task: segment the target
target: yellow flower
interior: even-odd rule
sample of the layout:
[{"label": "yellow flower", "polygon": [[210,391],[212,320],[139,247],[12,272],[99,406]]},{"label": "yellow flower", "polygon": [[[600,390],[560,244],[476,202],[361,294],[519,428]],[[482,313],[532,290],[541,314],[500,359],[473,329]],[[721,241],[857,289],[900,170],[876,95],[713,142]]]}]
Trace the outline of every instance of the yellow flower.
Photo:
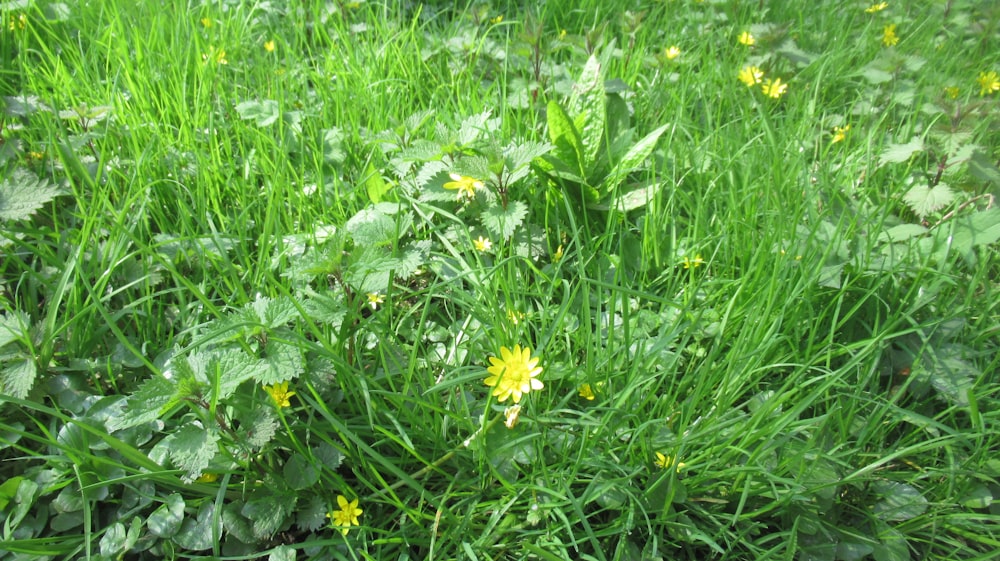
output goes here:
[{"label": "yellow flower", "polygon": [[513,310],[508,310],[507,315],[508,319],[513,325],[517,325],[526,317],[526,313]]},{"label": "yellow flower", "polygon": [[656,459],[654,462],[656,466],[662,469],[667,469],[673,466],[678,472],[686,466],[686,464],[682,462],[677,462],[676,464],[671,456],[667,456],[659,452],[655,452]]},{"label": "yellow flower", "polygon": [[384,295],[377,292],[367,293],[367,302],[374,311],[379,305],[384,303],[385,299]]},{"label": "yellow flower", "polygon": [[200,20],[200,22],[204,28],[209,28],[213,25],[213,21],[209,18],[205,17]]},{"label": "yellow flower", "polygon": [[536,378],[544,368],[537,366],[540,358],[532,358],[530,348],[525,347],[522,351],[521,345],[516,345],[512,351],[506,347],[501,347],[500,352],[502,358],[488,357],[492,365],[486,369],[490,375],[485,380],[486,385],[493,387],[492,395],[498,398],[497,402],[504,402],[509,396],[515,404],[519,403],[522,396],[532,390],[539,390],[544,387],[542,382]]},{"label": "yellow flower", "polygon": [[332,511],[327,513],[327,517],[333,520],[332,527],[339,528],[345,537],[348,533],[351,525],[360,526],[359,517],[364,511],[358,508],[359,500],[348,501],[344,496],[338,495],[337,500],[340,510]]},{"label": "yellow flower", "polygon": [[215,47],[210,47],[209,52],[202,55],[203,64],[204,63],[214,62],[220,65],[224,65],[228,64],[228,60],[226,58],[226,52],[222,49],[216,50]]},{"label": "yellow flower", "polygon": [[666,48],[664,52],[664,56],[669,60],[673,60],[680,56],[681,52],[677,46],[671,46]]},{"label": "yellow flower", "polygon": [[887,47],[891,47],[899,43],[899,39],[895,32],[896,24],[887,24],[883,29],[883,33],[882,44]]},{"label": "yellow flower", "polygon": [[217,481],[219,477],[218,474],[206,472],[201,474],[195,481],[195,483],[213,483]]},{"label": "yellow flower", "polygon": [[948,97],[950,99],[955,99],[958,97],[960,90],[958,87],[952,86],[948,86],[944,88],[944,92]]},{"label": "yellow flower", "polygon": [[738,77],[739,80],[749,87],[751,87],[761,82],[764,75],[764,73],[758,66],[744,66],[739,72]]},{"label": "yellow flower", "polygon": [[762,90],[765,95],[776,99],[781,97],[787,90],[787,84],[781,83],[780,77],[773,80],[769,80],[762,85]]},{"label": "yellow flower", "polygon": [[748,31],[743,31],[738,37],[738,42],[743,45],[748,46],[753,46],[756,42],[755,37]]},{"label": "yellow flower", "polygon": [[567,35],[567,31],[564,29],[562,29],[559,34],[557,39],[561,41],[565,39]]},{"label": "yellow flower", "polygon": [[594,400],[596,396],[590,384],[585,382],[578,387],[579,396],[589,401]]},{"label": "yellow flower", "polygon": [[693,259],[689,259],[686,255],[683,259],[683,268],[686,269],[696,268],[704,263],[704,259],[698,253]]},{"label": "yellow flower", "polygon": [[504,18],[503,19],[503,15],[497,15],[497,16],[491,19],[490,18],[490,23],[494,25],[496,25],[502,22]]},{"label": "yellow flower", "polygon": [[279,384],[275,384],[271,386],[263,386],[263,388],[280,408],[291,406],[289,398],[297,393],[293,391],[288,391],[288,382],[286,381]]},{"label": "yellow flower", "polygon": [[27,18],[25,14],[20,14],[17,16],[10,16],[8,23],[8,30],[13,31],[24,30],[27,25]]},{"label": "yellow flower", "polygon": [[505,420],[504,425],[509,429],[514,428],[518,422],[519,418],[519,414],[521,410],[521,405],[516,404],[510,407],[509,407],[504,410]]},{"label": "yellow flower", "polygon": [[489,251],[492,247],[492,242],[488,239],[481,236],[473,242],[475,249],[481,252],[485,252]]},{"label": "yellow flower", "polygon": [[1000,75],[995,71],[988,72],[980,72],[977,81],[980,87],[980,95],[984,96],[994,92],[1000,91]]},{"label": "yellow flower", "polygon": [[552,256],[552,262],[557,263],[563,258],[564,254],[563,245],[560,244],[555,252]]},{"label": "yellow flower", "polygon": [[831,143],[837,143],[845,140],[846,134],[850,129],[850,125],[849,124],[842,127],[834,127],[834,132],[833,137]]},{"label": "yellow flower", "polygon": [[266,42],[265,42],[263,46],[264,50],[268,52],[274,52],[275,48],[276,48],[276,44],[274,40],[270,40]]},{"label": "yellow flower", "polygon": [[461,200],[465,198],[471,199],[475,198],[475,191],[484,187],[483,181],[467,176],[463,176],[456,173],[450,173],[449,176],[452,180],[443,184],[443,188],[451,190],[458,190],[457,199]]},{"label": "yellow flower", "polygon": [[865,12],[870,14],[878,12],[883,10],[887,8],[889,4],[886,2],[881,2],[872,5],[864,10]]}]

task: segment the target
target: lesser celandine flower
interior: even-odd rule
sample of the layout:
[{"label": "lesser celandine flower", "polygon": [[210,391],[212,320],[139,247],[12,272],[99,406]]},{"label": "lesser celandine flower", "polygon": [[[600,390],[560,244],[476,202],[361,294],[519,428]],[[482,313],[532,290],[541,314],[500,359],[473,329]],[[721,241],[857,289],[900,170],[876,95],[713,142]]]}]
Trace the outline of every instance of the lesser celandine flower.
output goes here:
[{"label": "lesser celandine flower", "polygon": [[223,65],[227,65],[228,63],[225,50],[221,49],[216,50],[215,47],[210,47],[209,52],[202,55],[203,63],[215,62],[216,64]]},{"label": "lesser celandine flower", "polygon": [[490,18],[490,23],[494,25],[496,25],[502,22],[504,18],[503,15],[497,15],[497,16],[491,19]]},{"label": "lesser celandine flower", "polygon": [[739,72],[738,79],[743,83],[749,87],[752,87],[757,84],[760,83],[764,75],[763,71],[758,66],[744,66]]},{"label": "lesser celandine flower", "polygon": [[887,47],[891,47],[899,43],[899,39],[895,32],[896,24],[887,24],[883,29],[883,33],[882,44]]},{"label": "lesser celandine flower", "polygon": [[584,383],[579,386],[578,391],[578,395],[586,400],[591,401],[595,399],[595,394],[590,384],[588,383]]},{"label": "lesser celandine flower", "polygon": [[479,236],[479,238],[473,241],[474,246],[476,250],[481,252],[485,252],[489,251],[492,247],[492,243],[489,239]]},{"label": "lesser celandine flower", "polygon": [[195,483],[213,483],[217,481],[219,477],[219,475],[215,473],[205,472],[200,475],[195,481]]},{"label": "lesser celandine flower", "polygon": [[264,43],[263,48],[268,52],[274,52],[276,47],[276,44],[274,40],[269,40]]},{"label": "lesser celandine flower", "polygon": [[263,386],[264,391],[269,394],[279,408],[290,407],[290,397],[295,395],[296,392],[287,390],[289,385],[287,381],[277,384],[270,386]]},{"label": "lesser celandine flower", "polygon": [[667,469],[674,466],[677,472],[687,466],[682,462],[675,462],[671,456],[667,456],[659,452],[655,452],[656,459],[654,461],[656,466],[662,469]]},{"label": "lesser celandine flower", "polygon": [[450,173],[449,177],[453,180],[442,185],[446,189],[458,191],[457,198],[460,200],[464,198],[472,199],[475,198],[475,191],[484,187],[483,181],[467,176],[463,176],[456,173]]},{"label": "lesser celandine flower", "polygon": [[865,9],[865,12],[870,14],[878,12],[883,10],[888,7],[888,2],[880,2],[875,4],[874,4],[869,7]]},{"label": "lesser celandine flower", "polygon": [[832,143],[837,143],[845,140],[846,134],[850,129],[850,125],[849,124],[842,127],[834,127],[833,134]]},{"label": "lesser celandine flower", "polygon": [[692,259],[685,255],[682,262],[684,269],[696,268],[704,263],[703,258],[698,254]]},{"label": "lesser celandine flower", "polygon": [[336,528],[340,529],[343,535],[347,535],[352,525],[359,526],[359,517],[364,511],[358,508],[359,500],[348,501],[344,496],[338,495],[337,499],[339,510],[328,512],[327,517],[332,519],[332,525]]},{"label": "lesser celandine flower", "polygon": [[492,395],[496,397],[498,402],[504,402],[507,398],[511,398],[515,404],[519,403],[523,395],[533,390],[539,390],[543,388],[543,383],[536,377],[544,370],[538,366],[540,358],[531,358],[531,349],[526,347],[522,349],[520,345],[515,345],[513,351],[503,346],[500,350],[501,358],[489,357],[490,367],[486,368],[490,375],[483,381],[487,385],[493,387]]},{"label": "lesser celandine flower", "polygon": [[204,28],[209,28],[212,26],[213,22],[210,18],[206,17],[205,17],[200,20],[200,22]]},{"label": "lesser celandine flower", "polygon": [[988,72],[980,72],[977,81],[980,87],[980,96],[984,96],[1000,90],[1000,75],[995,71],[990,71]]},{"label": "lesser celandine flower", "polygon": [[27,26],[28,21],[26,15],[20,14],[16,16],[10,16],[7,27],[11,31],[24,30]]},{"label": "lesser celandine flower", "polygon": [[945,95],[950,99],[956,99],[960,92],[960,88],[953,86],[948,86],[944,88]]},{"label": "lesser celandine flower", "polygon": [[776,99],[781,97],[787,90],[787,84],[782,83],[780,78],[776,78],[772,80],[769,80],[762,85],[762,90],[765,95]]},{"label": "lesser celandine flower", "polygon": [[744,31],[739,34],[738,38],[738,42],[743,45],[748,46],[753,46],[756,42],[755,37],[748,31]]},{"label": "lesser celandine flower", "polygon": [[681,53],[680,49],[676,45],[666,48],[664,52],[664,56],[669,60],[673,60],[679,57]]},{"label": "lesser celandine flower", "polygon": [[563,245],[560,244],[555,252],[552,256],[552,262],[557,263],[563,258],[564,252]]}]

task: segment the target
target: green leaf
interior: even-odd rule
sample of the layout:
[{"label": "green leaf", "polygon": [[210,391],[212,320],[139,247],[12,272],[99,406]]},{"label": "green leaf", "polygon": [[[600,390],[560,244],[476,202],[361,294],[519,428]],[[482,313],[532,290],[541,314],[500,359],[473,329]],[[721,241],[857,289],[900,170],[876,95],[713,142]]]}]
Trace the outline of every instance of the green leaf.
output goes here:
[{"label": "green leaf", "polygon": [[175,466],[187,472],[181,477],[183,481],[190,483],[199,477],[217,452],[217,446],[220,436],[216,430],[190,423],[165,438],[164,443],[168,448],[171,459]]},{"label": "green leaf", "polygon": [[10,343],[27,337],[30,323],[30,319],[27,314],[18,310],[15,310],[10,313],[6,313],[0,314],[0,348]]},{"label": "green leaf", "polygon": [[349,219],[345,226],[356,244],[362,246],[373,246],[390,245],[400,237],[401,233],[406,231],[412,222],[412,215],[407,212],[402,212],[402,205],[395,203],[380,203],[363,209]]},{"label": "green leaf", "polygon": [[253,311],[261,325],[267,328],[272,329],[286,325],[299,317],[298,309],[289,297],[280,297],[274,299],[258,295],[254,301],[246,305],[246,309]]},{"label": "green leaf", "polygon": [[939,348],[930,349],[913,367],[912,376],[929,381],[938,394],[952,404],[964,407],[969,406],[967,391],[974,387],[974,381],[981,376],[981,372],[975,367],[961,358],[962,347],[955,345],[945,345]]},{"label": "green leaf", "polygon": [[510,201],[506,209],[501,205],[494,205],[485,210],[480,217],[481,222],[486,229],[494,236],[502,238],[509,238],[521,224],[528,213],[528,208],[526,204],[520,201]]},{"label": "green leaf", "polygon": [[0,219],[13,220],[20,220],[28,218],[40,208],[57,196],[64,194],[63,190],[52,184],[46,179],[38,177],[30,171],[18,168],[14,171],[0,183]]},{"label": "green leaf", "polygon": [[561,162],[566,169],[581,178],[586,175],[584,164],[584,147],[578,130],[561,106],[556,101],[550,101],[547,106],[547,121],[549,138],[554,147],[550,156]]},{"label": "green leaf", "polygon": [[880,520],[897,521],[905,521],[916,517],[924,513],[928,507],[928,502],[916,487],[903,483],[888,481],[881,481],[874,484],[873,489],[881,498],[874,506],[874,513]]},{"label": "green leaf", "polygon": [[275,493],[271,491],[262,490],[246,503],[240,513],[252,521],[254,535],[259,539],[269,539],[279,530],[287,517],[291,514],[297,501],[297,495],[293,493]]},{"label": "green leaf", "polygon": [[598,152],[603,148],[606,116],[606,94],[603,81],[600,62],[595,56],[591,55],[584,67],[583,71],[573,90],[569,103],[569,113],[574,120],[578,120],[582,124],[578,128],[583,146],[583,162],[596,162]]},{"label": "green leaf", "polygon": [[258,127],[267,127],[276,122],[281,116],[281,111],[278,102],[273,100],[265,100],[263,101],[251,100],[238,103],[235,108],[241,119],[246,120],[253,120]]},{"label": "green leaf", "polygon": [[881,244],[890,243],[897,243],[906,241],[916,237],[922,236],[929,231],[926,227],[916,224],[902,224],[883,231],[877,236],[876,241]]},{"label": "green leaf", "polygon": [[264,362],[249,356],[240,350],[228,349],[220,354],[214,361],[214,366],[221,375],[218,381],[215,398],[217,400],[223,400],[231,396],[242,383],[251,379],[260,379],[267,375],[267,366]]},{"label": "green leaf", "polygon": [[254,410],[249,421],[245,421],[240,427],[238,433],[242,439],[244,439],[248,445],[259,448],[265,445],[272,440],[279,426],[279,423],[275,416],[274,412],[270,408],[262,410],[259,408]]},{"label": "green leaf", "polygon": [[326,525],[327,521],[326,515],[327,511],[327,505],[324,499],[320,495],[312,494],[308,499],[307,504],[297,510],[296,525],[301,529],[307,531],[314,531]]},{"label": "green leaf", "polygon": [[376,203],[382,202],[383,196],[390,191],[393,185],[384,179],[380,172],[376,169],[372,162],[369,162],[364,173],[364,184],[366,192],[371,202]]},{"label": "green leaf", "polygon": [[504,149],[504,164],[507,175],[504,180],[508,183],[513,183],[523,178],[529,173],[531,162],[543,155],[547,153],[554,148],[550,143],[531,142],[525,142],[509,146]]},{"label": "green leaf", "polygon": [[974,177],[984,182],[991,183],[996,187],[1000,187],[1000,170],[989,158],[984,152],[978,151],[974,151],[968,161],[969,173]]},{"label": "green leaf", "polygon": [[975,487],[961,498],[961,504],[967,508],[971,508],[982,509],[990,507],[994,500],[994,496],[987,486],[980,484]]},{"label": "green leaf", "polygon": [[293,490],[302,490],[312,486],[319,480],[319,472],[316,468],[306,457],[301,454],[295,454],[283,465],[283,474],[286,482]]},{"label": "green leaf", "polygon": [[184,520],[179,531],[173,536],[173,540],[177,545],[186,550],[197,551],[210,549],[215,542],[214,531],[214,502],[208,501],[201,505],[198,511],[197,518],[189,517]]},{"label": "green leaf", "polygon": [[891,144],[885,148],[880,156],[879,167],[889,163],[900,163],[905,162],[916,153],[924,150],[924,145],[923,140],[918,137],[913,137],[908,143],[900,144]]},{"label": "green leaf", "polygon": [[925,184],[918,184],[914,186],[904,195],[903,199],[913,212],[922,219],[928,215],[945,207],[955,200],[955,194],[946,183],[940,183],[932,188]]},{"label": "green leaf", "polygon": [[920,240],[919,247],[924,256],[930,254],[934,260],[941,261],[946,259],[949,253],[957,253],[970,263],[975,263],[974,248],[995,243],[1000,239],[1000,209],[995,208],[988,210],[954,217],[933,230],[931,237]]},{"label": "green leaf", "polygon": [[109,558],[124,552],[126,537],[126,527],[120,522],[115,522],[105,529],[105,531],[99,543],[100,552],[102,556]]},{"label": "green leaf", "polygon": [[663,125],[647,135],[632,146],[621,160],[617,162],[612,170],[603,181],[600,189],[601,193],[609,193],[614,189],[618,187],[628,174],[635,170],[646,161],[654,149],[659,138],[667,129],[669,125]]},{"label": "green leaf", "polygon": [[113,432],[155,421],[159,419],[161,414],[174,405],[178,397],[178,388],[175,383],[161,376],[155,375],[143,383],[137,392],[127,398],[125,410],[121,416],[110,417],[106,423],[107,431]]},{"label": "green leaf", "polygon": [[24,358],[19,358],[6,363],[0,372],[0,382],[4,394],[20,399],[24,399],[28,394],[33,386],[37,373],[37,368],[34,361]]},{"label": "green leaf", "polygon": [[296,557],[296,549],[287,545],[281,545],[273,549],[272,549],[266,561],[295,561]]},{"label": "green leaf", "polygon": [[620,212],[628,212],[645,206],[653,199],[662,187],[664,183],[651,183],[632,188],[627,191],[615,194],[613,196],[606,198],[606,203],[588,205],[589,208],[606,211],[613,209]]},{"label": "green leaf", "polygon": [[185,505],[183,497],[179,494],[174,493],[168,496],[165,502],[152,513],[146,521],[146,525],[152,535],[162,538],[169,538],[176,534],[180,528],[183,520]]},{"label": "green leaf", "polygon": [[263,360],[264,367],[259,372],[256,377],[258,384],[271,385],[298,378],[304,371],[304,363],[301,349],[295,346],[273,340],[267,344],[266,355]]}]

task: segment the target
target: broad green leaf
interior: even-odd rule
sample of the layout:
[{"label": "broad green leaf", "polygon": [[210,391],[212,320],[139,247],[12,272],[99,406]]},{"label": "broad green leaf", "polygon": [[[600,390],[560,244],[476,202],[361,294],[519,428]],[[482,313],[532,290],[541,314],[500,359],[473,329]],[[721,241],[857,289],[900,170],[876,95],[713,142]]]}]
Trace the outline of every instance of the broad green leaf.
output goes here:
[{"label": "broad green leaf", "polygon": [[368,251],[360,254],[358,260],[351,265],[345,275],[344,280],[359,293],[379,292],[387,290],[392,276],[405,279],[409,277],[423,265],[426,261],[431,245],[429,240],[422,240],[405,246],[398,257],[382,256],[379,251]]},{"label": "broad green leaf", "polygon": [[273,100],[265,100],[261,101],[253,100],[238,103],[235,108],[241,119],[246,120],[253,120],[258,127],[267,127],[276,122],[281,116],[281,111],[278,102]]},{"label": "broad green leaf", "polygon": [[895,521],[906,521],[922,514],[928,509],[928,502],[918,489],[908,484],[890,481],[880,481],[875,483],[873,487],[875,491],[881,498],[874,506],[873,510],[876,517],[882,520]]},{"label": "broad green leaf", "polygon": [[215,503],[211,501],[206,501],[200,507],[196,518],[188,516],[182,523],[180,529],[172,538],[177,545],[186,550],[199,551],[210,549],[215,542],[214,521],[214,511]]},{"label": "broad green leaf", "polygon": [[259,539],[269,539],[282,525],[287,517],[291,514],[297,501],[297,495],[293,493],[276,493],[271,491],[261,490],[243,506],[241,514],[253,522],[253,533]]},{"label": "broad green leaf", "polygon": [[914,186],[904,195],[903,199],[913,212],[922,219],[928,215],[941,209],[952,203],[955,198],[955,194],[946,183],[940,183],[932,188],[925,184],[918,184]]},{"label": "broad green leaf", "polygon": [[918,137],[913,137],[908,143],[900,144],[891,144],[885,148],[880,156],[879,165],[880,167],[888,163],[900,163],[905,162],[916,153],[924,150],[924,145],[923,140]]},{"label": "broad green leaf", "polygon": [[99,545],[101,555],[110,558],[120,553],[124,553],[126,538],[126,527],[120,522],[115,522],[105,529],[104,534],[101,538]]},{"label": "broad green leaf", "polygon": [[267,365],[260,360],[254,358],[239,350],[230,349],[221,353],[216,360],[215,364],[221,376],[218,382],[215,399],[223,400],[232,395],[241,384],[250,379],[259,379],[266,376]]},{"label": "broad green leaf", "polygon": [[322,497],[315,494],[313,494],[306,499],[307,503],[299,508],[296,513],[296,526],[305,531],[314,531],[326,525],[328,521],[326,514],[328,510],[328,506]]},{"label": "broad green leaf", "polygon": [[125,409],[122,415],[115,417],[110,417],[106,423],[107,431],[112,432],[159,420],[161,414],[175,403],[178,396],[177,385],[173,382],[159,375],[155,375],[145,381],[135,393],[128,397]]},{"label": "broad green leaf", "polygon": [[0,486],[0,510],[6,510],[7,507],[11,500],[15,498],[19,486],[24,479],[19,476],[6,479]]},{"label": "broad green leaf", "polygon": [[882,542],[874,547],[873,557],[877,561],[911,561],[911,557],[909,551],[909,547],[904,534],[883,522],[877,523],[877,538]]},{"label": "broad green leaf", "polygon": [[368,196],[372,203],[380,203],[385,195],[389,192],[393,185],[391,182],[385,180],[381,174],[370,161],[364,171],[364,185]]},{"label": "broad green leaf", "polygon": [[146,522],[146,526],[153,535],[161,538],[168,538],[173,536],[180,528],[184,516],[185,502],[181,495],[176,493],[168,496],[165,502],[152,513],[148,518]]},{"label": "broad green leaf", "polygon": [[33,173],[27,170],[18,168],[0,182],[0,220],[20,220],[28,218],[40,208],[57,196],[64,194],[63,190],[43,178],[39,178]]},{"label": "broad green leaf", "polygon": [[320,443],[313,451],[314,456],[322,463],[325,469],[332,471],[338,469],[343,461],[344,457],[343,453],[331,444],[325,443]]},{"label": "broad green leaf", "polygon": [[501,205],[497,204],[486,209],[482,214],[480,219],[484,227],[494,236],[508,239],[521,224],[528,213],[528,208],[526,204],[520,201],[510,201],[506,209]]},{"label": "broad green leaf", "polygon": [[250,421],[241,424],[238,434],[245,440],[248,445],[259,448],[269,443],[276,433],[279,426],[279,423],[271,409],[266,409],[262,411],[256,410],[252,416]]},{"label": "broad green leaf", "polygon": [[401,205],[394,203],[380,203],[363,209],[349,219],[345,226],[355,243],[360,246],[373,246],[390,245],[398,239],[401,233],[407,230],[412,221],[412,216],[407,212],[401,212]]},{"label": "broad green leaf", "polygon": [[28,394],[33,386],[37,373],[37,368],[34,361],[23,358],[18,358],[5,363],[0,373],[0,383],[4,394],[20,399],[25,398]]},{"label": "broad green leaf", "polygon": [[981,509],[988,508],[993,502],[995,497],[988,487],[980,484],[964,495],[960,500],[961,504],[967,508],[972,508]]},{"label": "broad green leaf", "polygon": [[984,152],[978,151],[974,151],[968,162],[969,171],[972,176],[982,181],[990,183],[995,187],[1000,187],[1000,168],[997,167]]},{"label": "broad green leaf", "polygon": [[29,326],[30,320],[27,314],[18,310],[15,310],[10,313],[6,313],[0,314],[0,348],[14,341],[26,337]]},{"label": "broad green leaf", "polygon": [[298,310],[293,302],[287,297],[270,298],[258,295],[255,301],[247,304],[246,308],[253,311],[261,325],[271,329],[283,326],[298,318]]},{"label": "broad green leaf", "polygon": [[547,120],[549,139],[554,148],[549,156],[561,161],[566,169],[571,171],[581,177],[586,175],[584,164],[584,149],[580,134],[570,118],[559,104],[554,101],[550,101],[547,106]]},{"label": "broad green leaf", "polygon": [[281,545],[273,549],[272,549],[266,561],[295,561],[296,557],[296,549],[287,545]]},{"label": "broad green leaf", "polygon": [[946,259],[949,253],[957,253],[970,263],[975,261],[974,249],[981,246],[996,243],[1000,238],[1000,209],[995,208],[988,210],[954,217],[934,229],[930,238],[921,239],[918,246],[924,255],[930,254],[935,260],[940,261]]},{"label": "broad green leaf", "polygon": [[605,92],[600,63],[596,56],[591,55],[584,67],[580,78],[575,85],[569,103],[569,115],[575,120],[579,120],[580,124],[577,128],[583,145],[582,158],[583,163],[596,161],[598,152],[603,146],[606,114],[605,103]]},{"label": "broad green leaf", "polygon": [[623,158],[617,163],[602,183],[600,191],[604,193],[609,193],[614,189],[618,187],[628,174],[635,170],[646,161],[654,149],[659,138],[667,129],[669,125],[662,125],[647,135],[630,148]]},{"label": "broad green leaf", "polygon": [[323,131],[321,140],[323,152],[323,159],[326,164],[333,166],[340,166],[347,160],[347,154],[344,145],[344,133],[338,128],[334,127]]},{"label": "broad green leaf", "polygon": [[916,224],[902,224],[890,228],[881,232],[875,240],[879,243],[897,243],[906,241],[912,238],[921,236],[929,232],[926,227]]},{"label": "broad green leaf", "polygon": [[257,539],[253,533],[251,521],[240,513],[244,505],[237,501],[225,503],[222,512],[222,522],[224,530],[238,540],[246,544],[256,543]]},{"label": "broad green leaf", "polygon": [[293,490],[302,490],[310,487],[318,481],[319,477],[319,473],[315,466],[302,454],[293,454],[283,466],[283,474],[286,482]]},{"label": "broad green leaf", "polygon": [[273,340],[268,343],[266,356],[262,359],[264,366],[256,377],[258,383],[264,385],[271,385],[298,378],[304,371],[304,363],[301,349],[292,345]]},{"label": "broad green leaf", "polygon": [[553,149],[552,145],[548,143],[534,142],[527,141],[522,143],[510,145],[504,149],[504,165],[506,169],[505,183],[513,183],[521,179],[529,173],[531,162]]},{"label": "broad green leaf", "polygon": [[912,376],[928,381],[938,394],[952,404],[964,407],[969,405],[967,391],[973,388],[975,380],[981,376],[981,372],[970,363],[962,359],[961,355],[962,351],[961,347],[954,345],[945,345],[942,347],[929,350],[920,361],[913,365]]},{"label": "broad green leaf", "polygon": [[170,457],[174,465],[186,472],[181,479],[189,484],[199,477],[217,452],[217,446],[220,436],[216,430],[190,423],[166,437],[164,441],[169,450]]},{"label": "broad green leaf", "polygon": [[653,199],[662,187],[664,183],[652,183],[631,188],[627,191],[616,194],[606,199],[607,203],[600,203],[588,205],[588,207],[597,210],[615,210],[621,212],[628,212],[645,206]]}]

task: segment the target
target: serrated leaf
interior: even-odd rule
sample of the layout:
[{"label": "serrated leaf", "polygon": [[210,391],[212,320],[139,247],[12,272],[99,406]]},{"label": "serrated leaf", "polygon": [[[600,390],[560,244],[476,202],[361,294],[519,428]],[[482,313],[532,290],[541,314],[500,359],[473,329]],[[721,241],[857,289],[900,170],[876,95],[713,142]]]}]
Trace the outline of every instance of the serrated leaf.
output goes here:
[{"label": "serrated leaf", "polygon": [[890,144],[885,148],[880,156],[879,165],[880,167],[888,163],[900,163],[905,162],[911,158],[916,153],[924,150],[924,144],[922,139],[918,137],[913,137],[909,142],[901,144]]},{"label": "serrated leaf", "polygon": [[401,233],[406,231],[412,223],[412,215],[408,212],[401,212],[402,206],[396,203],[379,203],[367,208],[363,209],[349,219],[345,227],[356,244],[360,246],[373,246],[390,245],[398,239]]},{"label": "serrated leaf", "polygon": [[186,471],[181,480],[190,483],[199,477],[217,452],[217,446],[220,436],[217,431],[191,423],[186,425],[165,438],[164,441],[169,451],[170,457],[175,466]]},{"label": "serrated leaf", "polygon": [[408,278],[425,263],[430,247],[430,240],[422,240],[406,246],[400,253],[400,257],[378,256],[378,252],[372,251],[362,253],[356,262],[351,265],[344,277],[346,282],[358,292],[365,293],[385,291],[388,287],[391,277]]},{"label": "serrated leaf", "polygon": [[121,416],[110,417],[106,423],[106,427],[109,432],[113,432],[156,421],[165,410],[174,404],[178,396],[177,385],[173,382],[161,376],[155,375],[143,383],[137,391],[127,398],[125,410]]},{"label": "serrated leaf", "polygon": [[265,409],[261,410],[256,410],[251,417],[251,421],[245,422],[240,426],[239,433],[249,446],[258,448],[262,447],[272,440],[279,426],[279,423],[271,409]]},{"label": "serrated leaf", "polygon": [[268,343],[266,355],[263,360],[264,367],[256,377],[258,383],[264,385],[271,385],[298,378],[304,371],[302,352],[298,347],[272,340]]},{"label": "serrated leaf", "polygon": [[459,129],[457,141],[459,146],[466,146],[472,143],[478,139],[485,133],[492,129],[488,124],[492,113],[488,110],[479,114],[467,117],[462,123]]},{"label": "serrated leaf", "polygon": [[286,482],[293,490],[302,490],[310,487],[318,481],[319,477],[319,472],[316,468],[306,457],[301,454],[293,454],[283,466],[283,474]]},{"label": "serrated leaf", "polygon": [[0,314],[0,348],[12,342],[25,337],[30,324],[30,319],[26,313],[16,310],[11,313],[6,313]]},{"label": "serrated leaf", "polygon": [[267,561],[295,561],[296,557],[296,549],[287,545],[281,545],[271,550],[271,552],[268,556]]},{"label": "serrated leaf", "polygon": [[40,178],[30,171],[18,168],[0,183],[0,219],[13,220],[20,220],[28,218],[40,208],[57,196],[63,194],[62,190],[44,178]]},{"label": "serrated leaf", "polygon": [[0,373],[0,382],[4,394],[20,399],[25,399],[33,386],[37,373],[37,368],[34,361],[23,358],[19,358],[5,363]]},{"label": "serrated leaf", "polygon": [[904,195],[903,200],[915,214],[922,218],[945,207],[955,200],[955,195],[948,185],[943,183],[940,183],[932,188],[924,184],[918,184],[914,186]]},{"label": "serrated leaf", "polygon": [[313,454],[323,465],[325,469],[333,471],[339,468],[344,458],[343,453],[331,444],[326,443],[322,443],[313,449]]},{"label": "serrated leaf", "polygon": [[285,520],[293,510],[297,500],[297,495],[292,493],[274,493],[265,491],[259,493],[247,502],[241,510],[241,514],[251,520],[253,524],[253,534],[259,539],[268,539],[280,529]]},{"label": "serrated leaf", "polygon": [[254,312],[258,321],[266,328],[273,329],[287,324],[298,318],[298,311],[294,303],[287,297],[269,298],[258,295],[254,302],[249,303],[246,307]]},{"label": "serrated leaf", "polygon": [[223,400],[231,396],[242,383],[251,379],[258,379],[266,376],[267,364],[254,358],[239,350],[231,349],[221,353],[216,360],[217,369],[220,374],[215,396],[216,400]]},{"label": "serrated leaf", "polygon": [[483,212],[480,218],[482,225],[494,236],[504,238],[509,238],[522,223],[528,212],[528,208],[526,204],[520,201],[510,201],[506,209],[501,205],[495,205],[490,207]]},{"label": "serrated leaf", "polygon": [[296,525],[301,529],[307,531],[314,531],[326,525],[327,521],[326,515],[327,511],[327,505],[323,498],[313,493],[309,498],[307,504],[297,510]]},{"label": "serrated leaf", "polygon": [[880,520],[899,521],[905,521],[916,517],[924,513],[928,507],[928,501],[917,488],[904,483],[888,481],[881,481],[874,484],[874,490],[881,498],[874,506],[874,513]]},{"label": "serrated leaf", "polygon": [[170,538],[180,529],[184,515],[185,503],[182,496],[176,493],[168,496],[165,502],[152,513],[151,513],[146,522],[146,526],[153,535],[162,538]]}]

